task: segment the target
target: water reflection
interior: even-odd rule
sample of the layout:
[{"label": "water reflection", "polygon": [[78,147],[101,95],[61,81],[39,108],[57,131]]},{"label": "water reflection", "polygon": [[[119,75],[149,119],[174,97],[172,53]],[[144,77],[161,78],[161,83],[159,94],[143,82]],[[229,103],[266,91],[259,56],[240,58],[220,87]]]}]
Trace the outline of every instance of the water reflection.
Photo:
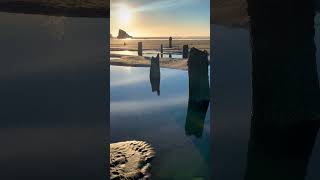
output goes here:
[{"label": "water reflection", "polygon": [[[281,179],[302,180],[306,177],[308,163],[311,155],[318,131],[317,121],[319,120],[319,83],[317,74],[316,57],[316,51],[314,39],[314,18],[315,14],[313,5],[313,1],[295,2],[291,2],[289,6],[287,2],[277,2],[274,6],[267,0],[258,1],[248,0],[248,13],[250,17],[250,23],[252,52],[253,102],[253,113],[251,123],[251,131],[247,158],[246,180],[260,180]],[[299,12],[299,16],[294,16],[295,12]]]},{"label": "water reflection", "polygon": [[[142,80],[131,83],[122,84],[122,86],[111,86],[110,102],[111,138],[111,142],[124,141],[130,139],[142,139],[153,145],[157,153],[157,157],[152,162],[152,179],[168,179],[175,177],[174,179],[195,179],[199,177],[203,179],[209,179],[210,168],[207,161],[210,151],[209,147],[210,129],[209,113],[199,113],[190,117],[199,117],[199,114],[203,114],[200,116],[206,116],[201,128],[202,136],[198,138],[187,136],[185,130],[187,111],[200,112],[204,110],[203,106],[199,108],[198,104],[193,105],[188,102],[188,73],[185,71],[165,68],[161,68],[161,97],[150,92],[150,75],[152,78],[154,72],[152,68],[144,67],[132,67],[130,71],[122,71],[126,67],[116,66],[111,66],[111,84],[119,84],[116,82],[140,75]],[[190,126],[195,126],[191,122]]]},{"label": "water reflection", "polygon": [[157,91],[158,97],[160,94],[160,68],[159,55],[158,53],[156,58],[152,57],[151,59],[150,74],[150,80],[152,91],[153,92]]},{"label": "water reflection", "polygon": [[[161,58],[167,58],[182,59],[182,53],[180,52],[167,52],[161,53],[160,51],[154,50],[144,50],[143,52],[143,56],[149,58],[150,58],[157,55],[159,53],[161,54]],[[134,50],[127,50],[123,49],[125,50],[111,50],[110,53],[113,57],[115,55],[118,56],[138,56],[138,51]]]},{"label": "water reflection", "polygon": [[107,29],[109,20],[105,18],[89,18],[55,17],[39,15],[7,13],[0,12],[0,50],[1,54],[0,67],[0,105],[1,109],[0,114],[1,123],[0,142],[1,149],[0,158],[0,164],[1,170],[0,179],[31,179],[35,180],[44,179],[74,179],[81,180],[105,178],[106,169],[103,165],[108,157],[105,153],[107,149],[104,139],[108,142],[107,111],[109,105],[106,99],[107,89],[106,84],[107,80],[106,55],[106,49]]},{"label": "water reflection", "polygon": [[155,92],[156,91],[158,96],[160,96],[160,77],[158,78],[152,78],[150,75],[150,80],[152,91],[153,92]]},{"label": "water reflection", "polygon": [[188,105],[187,115],[186,119],[185,128],[186,135],[193,135],[198,138],[202,137],[203,130],[204,126],[204,122],[209,104],[209,100],[199,101],[201,102],[194,101],[190,99],[189,98]]}]

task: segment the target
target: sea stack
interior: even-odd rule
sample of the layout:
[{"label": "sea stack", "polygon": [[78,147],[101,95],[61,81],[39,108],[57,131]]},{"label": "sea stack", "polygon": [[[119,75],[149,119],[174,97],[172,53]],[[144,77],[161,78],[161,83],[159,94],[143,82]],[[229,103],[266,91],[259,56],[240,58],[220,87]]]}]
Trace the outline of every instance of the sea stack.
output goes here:
[{"label": "sea stack", "polygon": [[118,34],[117,38],[120,39],[132,38],[133,37],[128,34],[128,33],[121,29],[120,28]]}]

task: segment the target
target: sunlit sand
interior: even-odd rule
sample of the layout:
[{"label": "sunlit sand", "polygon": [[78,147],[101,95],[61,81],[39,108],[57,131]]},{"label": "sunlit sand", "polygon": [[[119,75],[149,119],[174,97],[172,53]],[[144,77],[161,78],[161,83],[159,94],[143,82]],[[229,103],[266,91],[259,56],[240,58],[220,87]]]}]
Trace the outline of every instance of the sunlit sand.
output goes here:
[{"label": "sunlit sand", "polygon": [[[189,48],[194,47],[201,50],[205,50],[210,54],[210,42],[209,38],[202,38],[187,37],[185,38],[173,39],[173,47],[168,49],[168,39],[164,38],[156,38],[122,39],[118,39],[114,38],[110,39],[110,58],[110,65],[126,66],[139,67],[150,67],[150,60],[153,55],[155,57],[159,52],[160,56],[160,68],[169,68],[176,69],[187,70],[187,58],[182,58],[182,49],[183,45],[188,45]],[[143,56],[138,56],[137,52],[138,46],[138,42],[142,42],[143,46]],[[163,54],[161,58],[160,47],[163,43]]]}]

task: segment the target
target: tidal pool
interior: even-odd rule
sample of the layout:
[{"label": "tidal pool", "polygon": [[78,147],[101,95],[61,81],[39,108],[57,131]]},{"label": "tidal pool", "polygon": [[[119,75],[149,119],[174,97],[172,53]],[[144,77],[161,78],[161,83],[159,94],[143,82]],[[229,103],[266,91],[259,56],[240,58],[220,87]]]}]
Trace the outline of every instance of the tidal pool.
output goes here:
[{"label": "tidal pool", "polygon": [[[138,56],[138,52],[137,51],[123,50],[119,50],[115,51],[110,51],[111,56],[112,55],[116,55],[131,56]],[[165,58],[171,58],[178,59],[182,59],[182,53],[178,53],[178,52],[171,53],[165,52],[162,57]],[[161,54],[161,52],[156,50],[147,50],[143,51],[143,56],[146,57],[151,58],[152,56],[155,57],[158,55],[156,54]]]},{"label": "tidal pool", "polygon": [[156,156],[152,162],[152,179],[168,179],[172,180],[189,179],[209,179],[211,171],[210,166],[210,123],[209,102],[202,104],[192,103],[189,99],[188,88],[189,90],[188,72],[186,71],[161,68],[161,80],[157,82],[150,81],[149,76],[149,72],[150,68],[140,67],[130,67],[110,66],[110,86],[111,90],[110,94],[110,117],[111,143],[120,141],[133,140],[140,140],[148,142],[155,148]]}]

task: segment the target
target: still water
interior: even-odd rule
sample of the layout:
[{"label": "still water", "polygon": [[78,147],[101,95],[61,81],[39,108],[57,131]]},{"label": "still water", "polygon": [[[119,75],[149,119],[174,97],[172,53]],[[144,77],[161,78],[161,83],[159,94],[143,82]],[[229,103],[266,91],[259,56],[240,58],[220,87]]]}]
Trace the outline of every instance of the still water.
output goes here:
[{"label": "still water", "polygon": [[[110,111],[111,143],[114,142],[130,140],[142,140],[151,144],[156,149],[156,156],[153,160],[151,173],[153,179],[168,179],[172,180],[189,179],[210,179],[209,175],[211,171],[209,158],[210,150],[210,120],[209,107],[195,104],[188,102],[188,72],[179,70],[167,69],[161,69],[161,79],[157,91],[152,92],[152,88],[149,76],[149,72],[150,68],[140,67],[128,67],[110,66],[110,72],[111,76],[110,83],[111,92],[110,105]],[[193,121],[195,115],[197,120]]]},{"label": "still water", "polygon": [[[110,51],[111,56],[113,55],[130,56],[138,56],[138,51],[124,50],[113,50],[115,51]],[[182,59],[182,53],[180,52],[174,52],[170,53],[166,52],[162,54],[163,59],[164,58],[167,58]],[[151,58],[152,56],[155,57],[158,55],[156,54],[161,54],[161,52],[157,50],[147,50],[143,51],[143,56],[146,57]]]}]

